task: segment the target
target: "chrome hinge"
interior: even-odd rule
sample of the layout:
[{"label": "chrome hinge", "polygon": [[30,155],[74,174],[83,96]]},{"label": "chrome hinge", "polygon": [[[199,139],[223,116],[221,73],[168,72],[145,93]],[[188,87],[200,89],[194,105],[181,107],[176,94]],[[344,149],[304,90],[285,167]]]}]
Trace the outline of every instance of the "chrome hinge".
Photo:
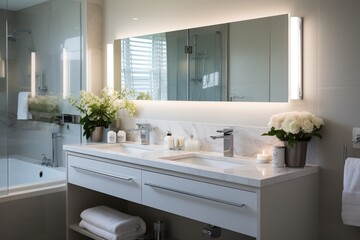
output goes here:
[{"label": "chrome hinge", "polygon": [[192,54],[192,46],[185,46],[185,54]]}]

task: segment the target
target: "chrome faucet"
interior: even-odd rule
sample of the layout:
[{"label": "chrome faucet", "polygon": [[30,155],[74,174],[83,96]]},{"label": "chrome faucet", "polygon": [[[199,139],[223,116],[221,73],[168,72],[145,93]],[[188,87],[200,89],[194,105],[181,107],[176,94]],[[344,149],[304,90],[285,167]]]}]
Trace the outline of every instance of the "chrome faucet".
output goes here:
[{"label": "chrome faucet", "polygon": [[43,153],[42,155],[43,157],[41,163],[41,165],[48,166],[52,166],[52,160],[46,156],[47,155]]},{"label": "chrome faucet", "polygon": [[223,148],[223,152],[224,156],[229,157],[233,157],[234,153],[233,148],[233,129],[224,129],[222,130],[217,130],[218,133],[223,133],[223,135],[215,136],[209,136],[213,139],[217,139],[222,138],[224,139]]},{"label": "chrome faucet", "polygon": [[148,123],[137,123],[137,128],[135,129],[130,129],[129,132],[139,131],[140,132],[141,144],[144,145],[149,145],[150,141],[150,132],[152,129],[150,124]]}]

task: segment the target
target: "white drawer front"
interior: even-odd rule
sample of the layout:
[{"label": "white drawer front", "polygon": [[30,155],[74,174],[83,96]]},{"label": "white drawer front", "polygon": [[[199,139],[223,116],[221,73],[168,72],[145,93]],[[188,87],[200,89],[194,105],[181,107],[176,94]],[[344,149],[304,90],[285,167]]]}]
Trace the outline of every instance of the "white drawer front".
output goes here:
[{"label": "white drawer front", "polygon": [[207,223],[222,227],[251,236],[256,237],[257,233],[257,194],[252,192],[210,184],[156,173],[143,171],[142,180],[143,181],[142,194],[143,204],[152,207]]},{"label": "white drawer front", "polygon": [[107,194],[138,203],[141,203],[141,170],[130,168],[108,163],[70,155],[68,155],[68,182],[83,187]]}]

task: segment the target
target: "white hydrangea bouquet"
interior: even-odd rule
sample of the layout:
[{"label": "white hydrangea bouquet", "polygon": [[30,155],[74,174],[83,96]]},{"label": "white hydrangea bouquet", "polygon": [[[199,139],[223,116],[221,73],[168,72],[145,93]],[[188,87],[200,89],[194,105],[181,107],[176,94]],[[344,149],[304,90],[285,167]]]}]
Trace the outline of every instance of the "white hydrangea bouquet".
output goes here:
[{"label": "white hydrangea bouquet", "polygon": [[267,133],[261,134],[268,136],[275,136],[281,141],[287,141],[290,147],[296,142],[305,141],[310,141],[313,136],[319,137],[321,140],[322,136],[319,132],[324,124],[324,121],[320,118],[311,113],[303,111],[304,112],[286,112],[272,115],[268,124],[272,128]]},{"label": "white hydrangea bouquet", "polygon": [[121,109],[126,109],[131,117],[135,113],[136,107],[134,102],[129,99],[129,97],[133,93],[125,90],[121,92],[112,90],[111,88],[105,87],[101,92],[100,97],[90,92],[82,91],[81,90],[79,99],[69,98],[69,103],[74,106],[80,111],[81,115],[80,123],[83,125],[84,133],[83,135],[90,139],[91,134],[95,129],[97,127],[101,127],[108,128],[111,123],[115,120],[117,116],[117,112]]}]

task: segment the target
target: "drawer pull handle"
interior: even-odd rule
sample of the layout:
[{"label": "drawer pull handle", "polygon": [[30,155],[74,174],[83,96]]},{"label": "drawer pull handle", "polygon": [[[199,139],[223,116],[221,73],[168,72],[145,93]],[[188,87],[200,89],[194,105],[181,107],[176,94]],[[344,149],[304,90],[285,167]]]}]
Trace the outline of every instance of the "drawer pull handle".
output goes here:
[{"label": "drawer pull handle", "polygon": [[70,166],[73,168],[79,170],[86,171],[91,173],[95,173],[96,174],[105,176],[117,179],[125,181],[129,181],[128,182],[133,180],[133,178],[129,177],[125,177],[114,174],[104,172],[92,169],[76,166]]},{"label": "drawer pull handle", "polygon": [[144,183],[144,185],[158,189],[169,191],[185,195],[198,198],[207,200],[219,203],[230,205],[242,208],[243,207],[246,205],[243,203],[239,204],[227,201],[217,199],[205,196],[187,192],[162,186],[150,183]]}]

